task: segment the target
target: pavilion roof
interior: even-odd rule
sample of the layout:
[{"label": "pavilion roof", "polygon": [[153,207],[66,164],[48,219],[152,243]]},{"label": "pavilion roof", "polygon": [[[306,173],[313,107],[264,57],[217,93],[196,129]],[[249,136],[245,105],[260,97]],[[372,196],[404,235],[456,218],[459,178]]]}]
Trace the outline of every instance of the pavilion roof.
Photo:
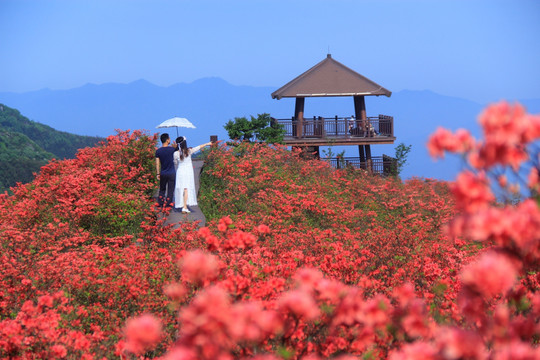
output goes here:
[{"label": "pavilion roof", "polygon": [[286,97],[320,97],[343,96],[359,96],[382,95],[391,96],[391,92],[374,82],[333,59],[329,53],[326,58],[308,70],[286,84],[271,94],[274,99],[280,99]]}]

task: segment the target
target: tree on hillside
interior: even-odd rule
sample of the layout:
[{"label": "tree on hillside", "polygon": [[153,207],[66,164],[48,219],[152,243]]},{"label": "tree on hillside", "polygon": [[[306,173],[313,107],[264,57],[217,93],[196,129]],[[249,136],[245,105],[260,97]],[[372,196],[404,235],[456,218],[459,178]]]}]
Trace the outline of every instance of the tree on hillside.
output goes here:
[{"label": "tree on hillside", "polygon": [[403,169],[404,165],[406,164],[408,155],[411,150],[412,145],[406,145],[402,141],[395,149],[395,156],[397,169],[396,170],[396,175],[400,176],[399,175]]},{"label": "tree on hillside", "polygon": [[283,143],[283,138],[285,131],[282,126],[278,124],[276,120],[266,113],[258,114],[258,117],[250,116],[250,121],[245,117],[237,117],[233,120],[229,120],[224,127],[227,132],[229,137],[232,140],[249,141],[254,141],[270,143]]}]

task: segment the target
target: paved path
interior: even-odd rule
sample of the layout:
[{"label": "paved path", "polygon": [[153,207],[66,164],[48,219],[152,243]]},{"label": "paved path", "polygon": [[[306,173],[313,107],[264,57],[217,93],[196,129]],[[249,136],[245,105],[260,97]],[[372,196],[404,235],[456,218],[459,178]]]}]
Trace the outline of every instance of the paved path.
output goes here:
[{"label": "paved path", "polygon": [[[205,226],[206,220],[204,215],[198,206],[189,206],[192,212],[187,214],[173,211],[172,210],[166,220],[164,225],[168,225],[172,224],[174,228],[180,227],[181,223],[189,221],[192,222],[199,221],[199,227]],[[193,164],[194,171],[194,175],[196,190],[198,195],[200,184],[200,175],[204,162],[201,160],[192,160]]]}]

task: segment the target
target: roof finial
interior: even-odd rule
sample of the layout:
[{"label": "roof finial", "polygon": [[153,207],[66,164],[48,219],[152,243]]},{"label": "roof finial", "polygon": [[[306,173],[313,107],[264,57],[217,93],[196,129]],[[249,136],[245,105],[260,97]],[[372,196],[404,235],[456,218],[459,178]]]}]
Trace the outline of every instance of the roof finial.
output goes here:
[{"label": "roof finial", "polygon": [[331,58],[330,50],[330,46],[328,44],[328,47],[327,58]]}]

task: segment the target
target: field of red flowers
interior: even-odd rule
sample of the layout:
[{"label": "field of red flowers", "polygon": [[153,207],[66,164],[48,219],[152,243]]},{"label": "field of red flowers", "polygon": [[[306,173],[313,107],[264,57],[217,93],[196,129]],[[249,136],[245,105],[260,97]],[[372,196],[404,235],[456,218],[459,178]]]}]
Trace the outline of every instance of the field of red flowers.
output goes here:
[{"label": "field of red flowers", "polygon": [[[25,359],[62,358],[267,359],[539,359],[540,305],[538,262],[540,255],[539,160],[540,117],[527,114],[521,106],[502,103],[490,106],[478,117],[485,131],[483,141],[474,140],[464,129],[455,133],[439,128],[427,145],[434,157],[449,152],[461,154],[469,167],[452,184],[428,179],[401,180],[373,176],[354,169],[335,170],[322,161],[302,159],[298,153],[280,147],[246,143],[230,147],[215,145],[206,156],[199,202],[209,221],[204,229],[188,223],[177,229],[164,226],[150,197],[156,187],[152,169],[156,138],[134,131],[111,136],[101,147],[81,150],[75,160],[56,161],[44,167],[34,182],[14,188],[14,196],[0,195],[0,357]],[[491,186],[517,200],[518,181],[523,198],[519,201],[496,201]]]}]

